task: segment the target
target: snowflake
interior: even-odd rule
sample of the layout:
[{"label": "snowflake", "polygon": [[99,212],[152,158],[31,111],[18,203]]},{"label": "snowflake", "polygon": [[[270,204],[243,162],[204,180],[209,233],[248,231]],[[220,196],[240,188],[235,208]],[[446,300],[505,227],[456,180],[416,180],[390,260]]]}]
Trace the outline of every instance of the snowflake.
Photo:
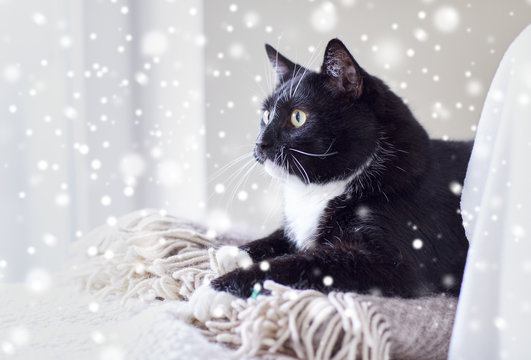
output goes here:
[{"label": "snowflake", "polygon": [[483,87],[482,83],[478,80],[476,79],[472,79],[474,80],[471,80],[467,83],[466,88],[467,93],[472,96],[476,96],[481,95],[481,94],[483,91]]},{"label": "snowflake", "polygon": [[8,82],[13,83],[18,81],[21,75],[20,69],[19,65],[13,64],[12,65],[8,65],[4,68],[3,73],[4,79]]},{"label": "snowflake", "polygon": [[332,277],[327,275],[323,277],[323,284],[326,286],[331,286],[333,283],[333,279]]},{"label": "snowflake", "polygon": [[26,287],[31,291],[37,293],[41,293],[49,289],[51,285],[51,276],[47,270],[39,268],[32,268],[27,274],[25,282]]},{"label": "snowflake", "polygon": [[462,190],[462,186],[459,182],[455,181],[452,181],[449,185],[449,187],[452,192],[453,193],[458,196],[461,195]]},{"label": "snowflake", "polygon": [[225,188],[226,189],[224,184],[220,183],[216,184],[214,189],[216,193],[221,194],[225,192]]},{"label": "snowflake", "polygon": [[137,83],[141,85],[145,85],[149,82],[149,78],[148,77],[145,73],[141,72],[137,72],[136,74],[135,72],[135,79]]},{"label": "snowflake", "polygon": [[110,196],[106,195],[101,198],[101,204],[104,206],[108,206],[110,205],[112,200]]},{"label": "snowflake", "polygon": [[45,233],[42,238],[43,243],[47,245],[48,246],[52,247],[57,245],[57,239],[53,234],[49,233]]},{"label": "snowflake", "polygon": [[99,304],[96,302],[91,302],[88,307],[90,312],[96,313],[97,311],[98,313],[99,308]]},{"label": "snowflake", "polygon": [[120,171],[124,177],[138,177],[142,175],[145,171],[146,166],[144,158],[140,155],[136,153],[129,153],[122,157],[120,164]]},{"label": "snowflake", "polygon": [[423,246],[423,241],[420,239],[414,239],[412,243],[413,248],[417,250],[421,249]]},{"label": "snowflake", "polygon": [[264,272],[269,270],[270,268],[270,263],[267,261],[262,261],[259,266],[260,268],[260,270],[264,271]]},{"label": "snowflake", "polygon": [[452,32],[456,30],[459,24],[460,17],[458,11],[454,8],[450,6],[443,6],[436,10],[433,20],[434,22],[434,26],[440,31],[444,33],[448,33]]},{"label": "snowflake", "polygon": [[337,21],[337,14],[335,5],[331,2],[325,1],[317,8],[312,12],[310,20],[311,24],[316,31],[323,32],[328,32],[332,30],[336,27]]},{"label": "snowflake", "polygon": [[399,65],[402,61],[404,52],[401,43],[396,39],[386,39],[379,42],[374,52],[375,59],[387,69]]},{"label": "snowflake", "polygon": [[98,331],[95,331],[91,333],[91,339],[97,344],[101,344],[105,341],[105,337],[102,333]]},{"label": "snowflake", "polygon": [[248,28],[252,28],[259,24],[260,22],[260,18],[259,14],[253,11],[248,11],[244,16],[244,22]]},{"label": "snowflake", "polygon": [[35,13],[32,15],[32,19],[35,24],[39,26],[42,26],[46,24],[47,22],[47,18],[41,13]]},{"label": "snowflake", "polygon": [[248,198],[248,193],[246,191],[242,190],[243,191],[238,192],[237,196],[238,200],[242,201],[246,201]]},{"label": "snowflake", "polygon": [[428,35],[428,34],[424,29],[420,28],[416,28],[413,33],[414,36],[418,41],[423,42],[427,41],[429,36]]}]

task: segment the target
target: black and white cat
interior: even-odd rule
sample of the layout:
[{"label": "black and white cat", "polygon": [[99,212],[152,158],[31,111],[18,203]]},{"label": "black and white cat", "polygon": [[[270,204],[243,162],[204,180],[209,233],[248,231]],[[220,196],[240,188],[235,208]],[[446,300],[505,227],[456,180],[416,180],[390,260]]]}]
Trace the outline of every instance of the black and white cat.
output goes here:
[{"label": "black and white cat", "polygon": [[468,246],[459,209],[460,193],[455,191],[463,181],[473,143],[431,140],[405,104],[384,83],[361,68],[340,40],[334,39],[328,43],[320,73],[302,67],[292,62],[266,44],[266,51],[278,75],[278,84],[272,94],[264,101],[259,133],[254,152],[256,160],[265,166],[265,170],[284,185],[284,226],[267,237],[249,243],[239,248],[249,255],[253,263],[214,279],[210,287],[241,297],[250,297],[254,286],[267,279],[299,289],[309,288],[327,292],[334,290],[381,294],[387,296],[413,297],[443,292],[458,296]]}]

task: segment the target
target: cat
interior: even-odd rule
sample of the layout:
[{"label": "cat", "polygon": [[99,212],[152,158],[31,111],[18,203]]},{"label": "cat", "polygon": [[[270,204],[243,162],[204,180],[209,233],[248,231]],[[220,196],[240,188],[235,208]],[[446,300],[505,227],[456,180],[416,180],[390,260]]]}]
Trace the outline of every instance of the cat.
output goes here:
[{"label": "cat", "polygon": [[460,213],[460,186],[463,182],[473,142],[432,140],[401,99],[380,79],[367,73],[356,61],[340,40],[332,39],[327,45],[320,73],[293,63],[266,43],[266,52],[278,76],[276,88],[264,101],[259,133],[254,149],[254,156],[267,172],[282,183],[284,196],[284,226],[266,237],[241,246],[238,251],[250,258],[248,266],[237,268],[211,281],[211,288],[244,298],[249,297],[255,289],[268,294],[261,286],[266,279],[298,289],[313,289],[326,293],[332,291],[349,291],[407,298],[442,293],[455,296],[459,293],[468,246]]}]

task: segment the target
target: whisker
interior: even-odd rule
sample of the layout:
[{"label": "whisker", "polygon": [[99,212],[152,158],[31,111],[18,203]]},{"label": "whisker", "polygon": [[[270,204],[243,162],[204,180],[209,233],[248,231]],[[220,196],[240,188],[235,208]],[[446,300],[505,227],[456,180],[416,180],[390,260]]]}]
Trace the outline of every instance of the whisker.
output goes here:
[{"label": "whisker", "polygon": [[[227,188],[231,187],[238,178],[238,176],[249,168],[255,160],[253,159],[249,159],[225,179],[224,180],[224,184],[225,182]],[[226,169],[225,170],[215,176],[217,177],[221,176],[223,172],[224,173],[229,170],[230,167],[236,165],[235,163],[228,167],[226,166],[225,165]],[[215,194],[215,192],[212,192],[210,196],[209,194],[208,200],[210,200]],[[212,182],[215,178],[211,178],[208,182]]]},{"label": "whisker", "polygon": [[406,173],[408,172],[399,166],[397,165],[394,166],[403,172]]},{"label": "whisker", "polygon": [[270,70],[268,60],[265,60],[263,64],[264,66],[264,70],[267,88],[268,92],[272,91],[273,89],[271,82],[271,78],[273,77],[272,72],[272,70]]},{"label": "whisker", "polygon": [[318,49],[320,48],[322,41],[320,41],[315,50],[312,54],[308,63],[305,67],[305,69],[296,86],[294,91],[293,96],[295,96],[297,92],[297,90],[300,84],[307,72],[309,68],[310,68],[317,57],[316,54],[318,53]]},{"label": "whisker", "polygon": [[291,98],[293,96],[292,93],[293,80],[297,77],[299,73],[302,68],[302,66],[298,65],[295,62],[295,68],[293,72],[292,71],[292,75],[290,83],[290,90],[289,92]]},{"label": "whisker", "polygon": [[275,47],[276,52],[275,67],[275,71],[278,77],[278,75],[280,75],[280,82],[282,83],[284,82],[283,75],[284,74],[279,74],[278,70],[278,51],[280,44],[280,42],[282,35],[278,37],[277,42],[276,49]]},{"label": "whisker", "polygon": [[292,76],[291,76],[289,92],[290,97],[291,97],[292,91],[293,80],[296,72],[297,70],[297,65],[295,62],[294,68],[292,72]]},{"label": "whisker", "polygon": [[[282,158],[282,149],[281,147],[281,152],[276,154],[273,161],[274,164],[279,165],[281,166]],[[280,163],[279,161],[280,159]]]},{"label": "whisker", "polygon": [[321,159],[326,157],[335,155],[339,153],[338,151],[328,153],[326,152],[321,154],[317,154],[305,152],[297,149],[291,148],[289,148],[289,150],[294,151],[300,153],[304,155],[316,157],[322,158]]},{"label": "whisker", "polygon": [[271,112],[270,121],[273,121],[276,114],[277,106],[277,104],[280,99],[280,97],[278,97],[275,101],[275,103],[273,107],[273,110]]},{"label": "whisker", "polygon": [[[269,220],[274,212],[279,209],[278,199],[279,199],[280,192],[276,188],[275,191],[275,197],[273,201],[273,205],[269,210],[267,215],[262,223],[262,227],[266,226],[265,225]],[[286,176],[289,175],[289,164],[287,161],[287,157],[285,151],[284,153],[285,147],[286,146],[282,146],[280,149],[280,156],[279,154],[280,162],[280,167],[284,169],[286,166]],[[268,186],[268,191],[271,191],[271,186],[274,182],[274,178],[272,176]],[[277,157],[274,158],[277,159]]]},{"label": "whisker", "polygon": [[231,192],[231,194],[228,202],[227,203],[227,208],[226,206],[227,211],[230,210],[232,204],[237,193],[240,188],[244,185],[251,173],[258,164],[256,161],[255,163],[250,166],[246,171],[242,177],[240,177],[238,182]]},{"label": "whisker", "polygon": [[306,171],[302,165],[294,155],[290,154],[293,159],[294,159],[295,163],[304,179],[306,184],[309,184],[310,182],[309,177]]},{"label": "whisker", "polygon": [[[268,94],[270,92],[261,85],[261,81],[255,81],[255,84],[259,91],[262,98],[265,98]],[[253,92],[257,89],[249,86],[247,87],[249,91]],[[270,86],[268,85],[267,85],[268,87]]]},{"label": "whisker", "polygon": [[272,185],[277,182],[275,182],[273,177],[271,177],[267,188],[267,192],[274,192],[274,201],[273,199],[272,205],[269,209],[267,215],[262,223],[262,229],[266,225],[271,218],[273,214],[278,213],[281,207],[281,201],[279,204],[279,198],[281,194],[277,187],[272,189]]},{"label": "whisker", "polygon": [[337,152],[329,152],[336,140],[335,137],[330,144],[327,149],[324,153],[320,154],[311,153],[300,150],[294,148],[290,148],[288,149],[305,155],[317,157],[324,159],[325,157],[335,155],[339,153]]},{"label": "whisker", "polygon": [[235,172],[229,176],[226,180],[227,184],[227,186],[231,186],[238,177],[250,166],[254,164],[252,163],[256,163],[254,159],[250,159],[241,167]]},{"label": "whisker", "polygon": [[232,160],[223,166],[214,173],[209,180],[209,182],[213,181],[224,173],[230,168],[240,162],[246,159],[247,158],[252,157],[253,153],[252,152],[248,152]]},{"label": "whisker", "polygon": [[[227,189],[232,188],[233,185],[236,180],[241,173],[247,170],[248,172],[249,167],[253,167],[253,161],[255,165],[256,164],[257,164],[254,159],[249,159],[241,166],[227,178],[224,181],[225,184]],[[208,201],[210,201],[212,197],[216,195],[216,191],[213,191],[209,196],[207,200]],[[225,210],[228,211],[229,206],[229,203],[226,203],[226,205]],[[227,169],[224,170],[228,170],[229,166],[226,165]],[[242,157],[244,156],[240,156],[240,158]],[[234,165],[236,164],[231,164]]]}]

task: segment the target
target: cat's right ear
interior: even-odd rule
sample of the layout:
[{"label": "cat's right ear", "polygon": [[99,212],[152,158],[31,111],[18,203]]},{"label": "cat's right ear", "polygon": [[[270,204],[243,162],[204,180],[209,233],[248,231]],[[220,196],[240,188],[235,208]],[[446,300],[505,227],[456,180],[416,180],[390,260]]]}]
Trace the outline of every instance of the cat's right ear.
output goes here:
[{"label": "cat's right ear", "polygon": [[363,71],[354,59],[343,43],[338,39],[332,39],[327,46],[321,70],[328,78],[327,82],[332,89],[351,94],[354,98],[358,98],[361,96],[363,88]]},{"label": "cat's right ear", "polygon": [[281,83],[288,79],[292,77],[294,71],[297,65],[282,55],[278,51],[268,44],[265,44],[266,53],[277,75],[279,82]]}]

